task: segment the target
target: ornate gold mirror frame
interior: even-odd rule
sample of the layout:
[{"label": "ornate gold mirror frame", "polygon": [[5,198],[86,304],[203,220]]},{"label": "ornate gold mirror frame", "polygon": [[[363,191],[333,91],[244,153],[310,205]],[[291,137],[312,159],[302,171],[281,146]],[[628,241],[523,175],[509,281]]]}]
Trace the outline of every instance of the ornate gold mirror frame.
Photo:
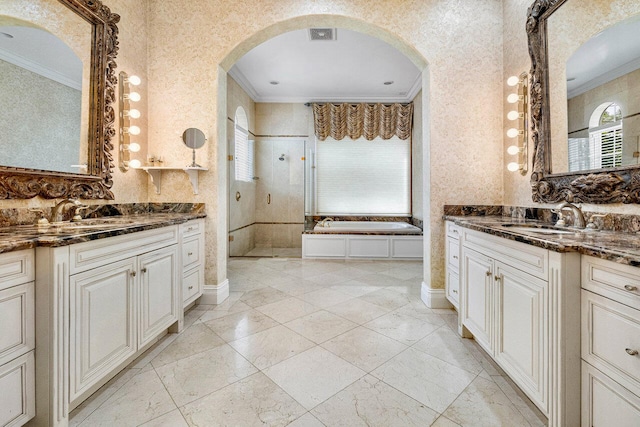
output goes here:
[{"label": "ornate gold mirror frame", "polygon": [[111,13],[110,9],[99,0],[59,0],[64,6],[69,8],[92,25],[92,39],[89,116],[87,174],[80,174],[56,172],[0,166],[0,199],[26,199],[38,196],[49,199],[53,198],[70,197],[84,199],[113,199],[114,195],[110,190],[113,184],[112,178],[113,164],[111,139],[115,134],[114,124],[115,114],[112,104],[115,99],[115,87],[117,83],[115,58],[118,50],[118,29],[116,25],[120,19],[119,15]]},{"label": "ornate gold mirror frame", "polygon": [[526,29],[528,37],[529,51],[532,64],[530,75],[531,131],[534,150],[531,181],[533,202],[550,203],[564,201],[603,204],[608,203],[640,203],[640,167],[630,166],[606,169],[606,171],[591,171],[586,174],[574,173],[551,174],[551,153],[549,91],[549,78],[547,48],[547,18],[567,0],[536,0],[528,10]]}]

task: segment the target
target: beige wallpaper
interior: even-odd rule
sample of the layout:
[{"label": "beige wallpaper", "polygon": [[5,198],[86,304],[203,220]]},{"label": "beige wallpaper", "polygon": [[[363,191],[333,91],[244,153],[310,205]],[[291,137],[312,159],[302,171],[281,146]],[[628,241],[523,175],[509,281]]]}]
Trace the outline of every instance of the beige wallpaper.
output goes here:
[{"label": "beige wallpaper", "polygon": [[[556,40],[549,40],[549,45],[562,47],[553,56],[555,65],[550,73],[560,77],[551,79],[551,84],[558,89],[559,97],[564,90],[564,98],[553,98],[551,103],[552,117],[566,117],[566,89],[562,80],[564,76],[564,64],[571,53],[585,41],[611,24],[631,14],[640,13],[640,3],[635,0],[583,0],[579,1],[569,1],[561,6],[556,12],[559,16],[552,16],[550,37]],[[525,25],[528,7],[532,4],[533,0],[504,0],[504,79],[511,75],[516,75],[523,71],[529,71],[530,63]],[[505,154],[504,171],[504,203],[508,205],[531,206],[547,206],[543,204],[536,204],[531,201],[530,172],[524,177],[519,174],[506,171],[506,164],[509,160]],[[584,204],[583,209],[591,211],[626,213],[637,213],[638,209],[637,205],[612,204],[608,205],[596,205]],[[565,121],[560,122],[553,132],[566,132]],[[506,96],[510,89],[504,84],[504,107],[507,112]],[[530,170],[533,147],[530,143],[528,165]],[[510,144],[506,137],[503,137],[505,150]],[[508,128],[505,117],[504,133]],[[564,127],[564,131],[557,131]],[[560,25],[560,21],[566,22]],[[558,44],[559,39],[562,43]]]},{"label": "beige wallpaper", "polygon": [[[149,32],[149,52],[150,140],[154,150],[166,154],[175,152],[172,136],[191,122],[205,130],[210,139],[207,149],[209,172],[201,174],[201,194],[190,199],[206,203],[209,216],[207,231],[207,283],[216,284],[225,279],[225,258],[221,250],[226,232],[220,224],[224,215],[222,192],[227,180],[217,168],[227,150],[216,140],[226,133],[218,124],[226,111],[226,98],[220,90],[226,90],[226,71],[238,58],[260,42],[288,30],[313,26],[329,25],[362,31],[381,38],[404,52],[422,68],[430,64],[424,79],[425,97],[429,97],[423,108],[424,137],[430,141],[425,156],[430,163],[425,163],[426,181],[431,183],[429,194],[425,184],[425,200],[431,200],[431,205],[424,210],[425,219],[430,228],[432,258],[426,263],[426,281],[437,287],[443,287],[443,233],[442,208],[445,203],[500,203],[502,199],[502,119],[502,80],[502,2],[498,0],[475,2],[410,1],[324,0],[313,2],[266,0],[259,3],[222,0],[205,2],[187,2],[179,0],[150,0]],[[178,183],[168,184],[162,195],[151,198],[169,200],[191,196]],[[178,151],[174,158],[179,164],[185,161]]]}]

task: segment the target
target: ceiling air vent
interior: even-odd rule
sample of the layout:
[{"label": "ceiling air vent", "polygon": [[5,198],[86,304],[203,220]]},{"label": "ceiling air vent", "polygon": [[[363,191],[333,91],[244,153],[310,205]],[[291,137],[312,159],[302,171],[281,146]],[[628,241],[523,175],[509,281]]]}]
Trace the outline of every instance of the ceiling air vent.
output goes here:
[{"label": "ceiling air vent", "polygon": [[309,31],[309,36],[311,41],[333,41],[337,39],[337,29],[333,28],[310,28]]}]

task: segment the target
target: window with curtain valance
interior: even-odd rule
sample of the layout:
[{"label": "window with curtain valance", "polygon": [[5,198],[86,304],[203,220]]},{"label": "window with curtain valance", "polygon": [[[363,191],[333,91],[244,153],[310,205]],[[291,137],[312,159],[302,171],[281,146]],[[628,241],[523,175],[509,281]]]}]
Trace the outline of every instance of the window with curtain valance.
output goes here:
[{"label": "window with curtain valance", "polygon": [[402,140],[410,139],[412,130],[413,103],[403,104],[360,103],[354,104],[345,103],[339,104],[329,103],[325,104],[313,104],[315,136],[322,142],[328,137],[337,140],[342,140],[345,136],[355,140],[363,137],[369,141],[379,138],[387,140],[395,136]]}]

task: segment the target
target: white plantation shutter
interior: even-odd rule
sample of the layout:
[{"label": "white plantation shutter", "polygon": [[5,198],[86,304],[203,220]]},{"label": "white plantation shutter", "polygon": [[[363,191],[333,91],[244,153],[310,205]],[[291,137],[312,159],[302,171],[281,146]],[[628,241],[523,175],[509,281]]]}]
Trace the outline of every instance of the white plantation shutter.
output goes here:
[{"label": "white plantation shutter", "polygon": [[235,130],[235,181],[241,181],[252,182],[254,174],[254,141],[248,139],[248,132],[241,127],[236,125]]},{"label": "white plantation shutter", "polygon": [[396,137],[389,140],[376,139],[370,142],[363,138],[356,140],[345,139],[338,141],[328,137],[325,141],[316,141],[316,191],[318,215],[335,215],[344,214],[409,216],[411,212],[411,147],[410,140],[403,140]]},{"label": "white plantation shutter", "polygon": [[620,166],[622,162],[622,145],[623,139],[622,126],[622,122],[618,122],[612,126],[610,125],[590,131],[591,163],[591,169],[614,167]]}]

